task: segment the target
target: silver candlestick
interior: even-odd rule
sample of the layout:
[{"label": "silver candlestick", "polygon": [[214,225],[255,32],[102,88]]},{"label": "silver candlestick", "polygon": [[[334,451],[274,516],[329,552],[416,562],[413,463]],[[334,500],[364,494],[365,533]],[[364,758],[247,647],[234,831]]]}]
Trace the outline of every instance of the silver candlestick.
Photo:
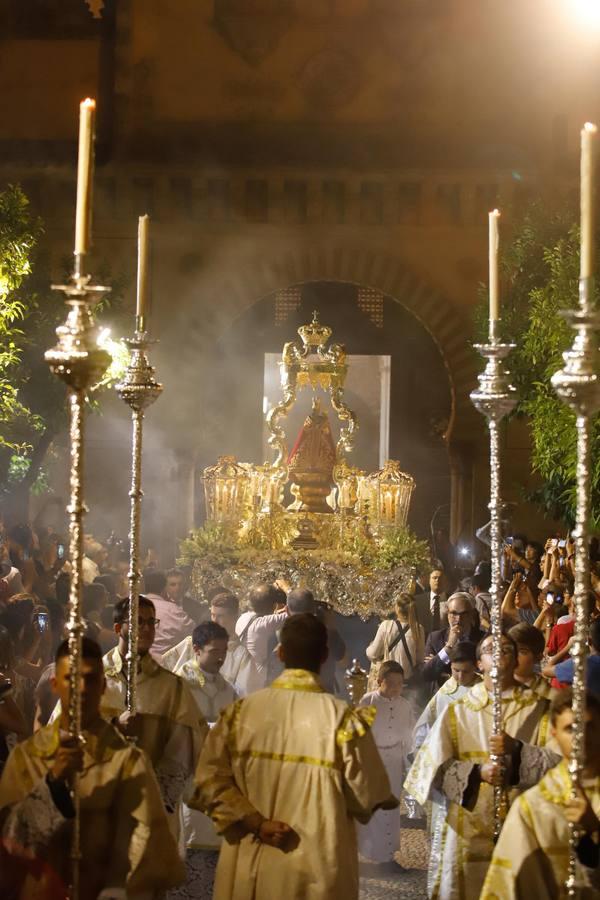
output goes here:
[{"label": "silver candlestick", "polygon": [[142,453],[143,423],[145,410],[154,403],[162,391],[162,385],[155,380],[155,370],[150,363],[148,353],[149,339],[142,316],[136,316],[136,329],[133,337],[124,340],[130,351],[130,360],[123,381],[115,386],[119,396],[131,408],[132,422],[132,439],[130,509],[130,562],[128,576],[129,585],[128,648],[126,656],[127,684],[127,710],[135,714],[137,707],[137,674],[138,640],[139,592],[141,578],[140,563],[140,542],[142,490]]},{"label": "silver candlestick", "polygon": [[[81,741],[81,667],[83,626],[82,619],[82,596],[83,576],[82,571],[84,530],[83,521],[86,510],[83,498],[84,470],[84,408],[88,390],[97,383],[110,364],[111,356],[97,344],[98,330],[94,322],[92,310],[100,296],[111,289],[90,283],[90,276],[83,275],[83,254],[75,254],[75,272],[69,284],[52,286],[53,290],[64,291],[69,311],[65,323],[57,328],[58,344],[45,353],[45,359],[53,373],[67,385],[70,411],[70,502],[67,510],[69,514],[70,561],[71,565],[68,621],[66,626],[69,643],[70,687],[68,717],[70,736]],[[73,798],[75,809],[72,843],[72,881],[69,896],[74,900],[79,896],[80,824],[78,783],[76,778],[73,787]]]},{"label": "silver candlestick", "polygon": [[[493,735],[499,735],[502,731],[502,692],[500,668],[501,650],[501,520],[502,511],[500,450],[499,445],[499,427],[501,422],[513,409],[517,401],[516,389],[510,384],[510,376],[502,362],[516,345],[499,342],[493,326],[490,331],[489,343],[475,347],[487,361],[484,372],[478,377],[479,387],[470,394],[471,400],[478,411],[484,415],[488,424],[490,444],[490,496],[491,582],[491,630],[493,646],[493,665],[491,673],[493,688]],[[505,808],[503,786],[494,786],[494,840],[498,838],[501,829]],[[502,765],[502,757],[490,754],[491,761]]]},{"label": "silver candlestick", "polygon": [[[574,668],[572,709],[573,715],[573,741],[569,767],[574,795],[576,787],[580,785],[585,763],[585,665],[588,649],[588,595],[590,587],[589,538],[591,462],[590,438],[592,417],[600,408],[600,356],[597,334],[600,328],[600,312],[593,308],[594,282],[593,276],[579,281],[579,309],[562,314],[576,331],[572,348],[563,354],[565,366],[552,376],[552,384],[560,399],[576,413],[577,447],[576,481],[577,485],[575,541],[576,545],[574,602],[575,608],[574,643],[571,650]],[[577,859],[575,850],[580,834],[575,826],[570,826],[570,854],[568,875],[565,887],[569,897],[577,897],[576,877]]]}]

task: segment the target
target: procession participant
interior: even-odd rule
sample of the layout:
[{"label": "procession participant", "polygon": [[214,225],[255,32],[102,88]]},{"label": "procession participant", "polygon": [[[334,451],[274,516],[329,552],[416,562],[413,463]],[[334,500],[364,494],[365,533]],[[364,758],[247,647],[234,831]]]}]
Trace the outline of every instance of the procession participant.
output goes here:
[{"label": "procession participant", "polygon": [[79,898],[83,900],[120,896],[148,900],[182,881],[183,869],[164,811],[156,779],[145,754],[130,743],[100,715],[100,703],[105,684],[100,646],[85,637],[82,643],[81,682],[82,744],[69,736],[68,711],[70,694],[70,666],[68,641],[61,643],[56,654],[56,673],[51,682],[64,710],[53,724],[45,726],[11,752],[0,783],[0,896],[24,899],[66,897],[71,873],[71,826],[75,813],[71,792],[72,777],[79,772],[80,826],[81,845]]},{"label": "procession participant", "polygon": [[[346,646],[337,629],[334,611],[329,604],[317,600],[311,590],[304,588],[297,588],[288,592],[286,605],[288,616],[307,613],[317,616],[327,629],[328,657],[321,667],[319,675],[322,686],[330,693],[336,694],[336,677],[337,665],[343,658],[346,652]],[[283,672],[284,667],[278,655],[278,637],[271,640],[274,645],[269,655],[268,672],[268,682],[270,683]]]},{"label": "procession participant", "polygon": [[577,791],[577,798],[572,800],[572,781],[567,761],[571,753],[573,725],[572,696],[570,689],[565,689],[556,696],[551,707],[552,732],[564,758],[560,763],[545,774],[540,783],[523,793],[512,805],[495,848],[482,891],[481,900],[523,900],[533,898],[557,898],[562,895],[568,870],[569,850],[569,822],[581,827],[582,834],[577,846],[576,895],[582,899],[596,897],[600,894],[599,841],[600,833],[600,697],[588,691],[586,698],[585,754],[586,764],[583,772],[582,785]]},{"label": "procession participant", "polygon": [[136,714],[132,716],[126,711],[127,674],[126,669],[126,655],[128,647],[128,626],[129,604],[128,598],[119,601],[114,607],[114,628],[119,645],[103,657],[107,688],[102,700],[101,713],[109,719],[118,717],[120,725],[128,737],[134,737],[139,747],[147,753],[154,767],[167,812],[174,814],[186,781],[193,773],[207,727],[186,684],[179,678],[159,665],[150,654],[158,622],[153,603],[142,594],[139,599],[139,612],[137,704]]},{"label": "procession participant", "polygon": [[335,898],[358,900],[358,863],[354,819],[366,823],[378,807],[393,808],[397,801],[391,795],[389,781],[369,727],[374,713],[365,709],[354,709],[324,690],[317,675],[327,654],[327,630],[314,615],[300,614],[289,618],[282,627],[279,653],[287,669],[270,686],[226,708],[207,738],[196,772],[196,790],[190,804],[211,815],[218,833],[224,836],[217,871],[214,900],[282,900],[329,900]]},{"label": "procession participant", "polygon": [[540,666],[545,647],[545,641],[543,633],[536,627],[525,622],[521,622],[509,629],[508,634],[515,642],[517,646],[517,666],[514,673],[515,680],[544,698],[551,698],[552,689],[549,683],[540,673]]},{"label": "procession participant", "polygon": [[269,641],[283,625],[286,620],[288,613],[286,606],[281,612],[275,612],[281,600],[285,601],[285,596],[281,590],[274,585],[268,584],[256,585],[250,592],[249,597],[250,610],[239,617],[235,627],[235,632],[241,644],[246,647],[253,659],[257,674],[257,679],[260,687],[265,687],[268,680],[268,668],[270,653]]},{"label": "procession participant", "polygon": [[[402,666],[393,659],[381,663],[377,677],[378,689],[363,696],[359,707],[374,707],[377,712],[372,728],[372,734],[387,772],[394,795],[400,797],[406,768],[405,759],[411,748],[414,716],[410,702],[401,695],[404,685],[404,672]],[[388,864],[398,872],[398,868],[393,859],[399,846],[400,834],[400,809],[396,808],[391,810],[377,810],[367,825],[359,825],[358,832],[359,850],[362,857],[380,864]]]},{"label": "procession participant", "polygon": [[152,651],[152,655],[159,660],[162,655],[186,637],[191,635],[196,622],[192,620],[180,604],[166,595],[167,578],[164,571],[156,569],[145,569],[143,574],[144,586],[144,594],[154,605],[157,617],[161,623],[160,629],[156,635]]},{"label": "procession participant", "polygon": [[[227,631],[216,622],[204,622],[196,627],[193,634],[193,645],[194,659],[184,663],[176,672],[187,684],[204,718],[211,724],[215,722],[222,709],[237,699],[236,690],[221,676],[220,671],[226,656],[228,641]],[[221,841],[210,818],[202,813],[183,804],[182,809],[183,835],[186,848],[186,882],[180,889],[170,893],[169,900],[197,898],[201,900],[212,896],[216,868]]]},{"label": "procession participant", "polygon": [[443,684],[429,701],[418,720],[413,733],[413,753],[420,748],[434,723],[448,705],[462,697],[472,687],[480,681],[480,675],[477,668],[476,646],[468,641],[461,641],[449,653],[451,664],[451,677]]},{"label": "procession participant", "polygon": [[447,900],[476,900],[479,896],[493,848],[494,798],[493,784],[500,778],[500,767],[489,759],[490,752],[503,756],[508,800],[512,799],[516,791],[535,784],[544,770],[558,762],[558,755],[532,745],[545,744],[548,728],[547,715],[548,701],[518,684],[514,678],[517,651],[513,640],[503,634],[499,670],[501,682],[504,733],[493,737],[492,635],[488,635],[477,645],[478,667],[483,674],[483,682],[474,686],[461,698],[447,707],[433,725],[410,770],[404,786],[406,791],[422,805],[429,799],[433,800],[432,843],[428,882],[429,896]]},{"label": "procession participant", "polygon": [[203,622],[195,628],[192,637],[194,658],[182,664],[175,672],[187,685],[205,720],[209,723],[215,723],[222,708],[237,699],[237,694],[231,685],[220,673],[226,657],[228,642],[228,633],[218,622]]},{"label": "procession participant", "polygon": [[[235,626],[239,616],[239,600],[234,594],[222,588],[222,592],[212,597],[210,603],[210,619],[225,628],[228,634],[228,644],[226,657],[220,673],[232,686],[239,696],[245,696],[263,685],[252,658],[245,646],[241,644],[235,632]],[[163,666],[171,671],[178,669],[185,663],[194,659],[193,641],[191,635],[163,655],[160,662]]]},{"label": "procession participant", "polygon": [[173,602],[179,605],[193,622],[198,623],[209,620],[209,605],[204,601],[196,600],[191,594],[187,592],[187,587],[189,582],[183,569],[177,568],[171,568],[165,572],[166,583],[163,595],[165,599]]}]

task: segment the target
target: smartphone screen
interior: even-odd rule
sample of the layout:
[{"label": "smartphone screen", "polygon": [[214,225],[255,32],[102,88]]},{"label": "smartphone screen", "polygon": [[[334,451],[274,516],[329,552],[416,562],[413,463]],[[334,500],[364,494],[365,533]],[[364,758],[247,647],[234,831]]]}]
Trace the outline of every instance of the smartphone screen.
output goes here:
[{"label": "smartphone screen", "polygon": [[48,613],[44,612],[40,612],[36,614],[39,630],[43,632],[47,630],[48,626]]},{"label": "smartphone screen", "polygon": [[60,559],[64,559],[65,551],[65,545],[61,543],[57,544],[57,557]]}]

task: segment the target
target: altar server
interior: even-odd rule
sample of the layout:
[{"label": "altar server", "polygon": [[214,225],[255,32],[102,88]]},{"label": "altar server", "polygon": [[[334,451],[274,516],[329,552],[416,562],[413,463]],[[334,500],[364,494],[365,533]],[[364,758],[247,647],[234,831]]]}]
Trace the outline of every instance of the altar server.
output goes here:
[{"label": "altar server", "polygon": [[536,783],[546,769],[558,761],[558,755],[535,746],[544,744],[548,733],[547,700],[518,684],[512,676],[517,663],[515,641],[503,634],[500,667],[502,691],[503,734],[492,737],[492,636],[486,636],[478,645],[478,665],[484,676],[483,682],[471,688],[462,698],[448,706],[437,720],[416,756],[405,783],[405,790],[422,805],[433,799],[432,845],[428,881],[428,895],[443,900],[478,900],[493,849],[493,825],[494,821],[493,784],[499,777],[499,770],[489,757],[491,751],[505,757],[508,803],[517,792]]},{"label": "altar server", "polygon": [[477,668],[476,647],[472,642],[462,641],[449,653],[452,675],[438,690],[429,701],[418,720],[414,730],[413,749],[415,753],[422,745],[433,725],[446,707],[463,696],[476,684],[480,682],[480,675]]},{"label": "altar server", "polygon": [[137,689],[137,713],[132,717],[126,711],[126,697],[127,685],[125,656],[127,652],[129,602],[127,598],[115,604],[114,621],[119,644],[103,658],[107,687],[102,699],[101,712],[107,719],[118,718],[121,727],[129,737],[135,738],[137,745],[147,753],[154,767],[167,812],[175,817],[177,805],[187,780],[193,774],[207,726],[186,684],[179,678],[159,665],[150,653],[158,623],[153,603],[147,597],[139,596],[139,630],[138,645],[139,663]]},{"label": "altar server", "polygon": [[[239,696],[245,696],[261,687],[262,683],[253,659],[245,645],[241,643],[235,632],[235,627],[239,614],[239,600],[234,594],[225,591],[211,599],[210,608],[210,620],[222,626],[228,632],[228,643],[226,656],[220,673],[232,686]],[[189,636],[162,656],[161,664],[171,671],[177,671],[184,663],[194,660],[193,638]]]},{"label": "altar server", "polygon": [[[377,675],[378,689],[365,695],[360,702],[360,707],[373,707],[377,713],[372,728],[372,733],[389,777],[392,791],[396,797],[400,795],[406,769],[405,760],[411,748],[414,716],[410,702],[402,696],[404,681],[404,671],[398,662],[391,660],[382,663]],[[359,826],[358,834],[360,855],[377,863],[394,863],[394,856],[399,847],[400,823],[400,812],[398,808],[390,810],[377,810],[368,824]]]},{"label": "altar server", "polygon": [[286,619],[281,632],[280,657],[287,669],[269,687],[226,707],[207,739],[196,772],[196,792],[190,804],[209,813],[223,838],[213,900],[330,900],[334,898],[358,899],[358,864],[354,821],[367,822],[378,807],[393,808],[397,802],[391,793],[389,780],[369,728],[375,714],[369,709],[352,710],[345,702],[324,691],[317,674],[327,654],[327,632],[325,626],[311,614],[300,614]]},{"label": "altar server", "polygon": [[[220,671],[226,656],[228,641],[227,631],[215,622],[205,622],[196,627],[192,636],[194,658],[184,663],[175,673],[187,684],[203,716],[210,725],[214,724],[221,710],[237,699],[234,689],[221,675]],[[183,804],[182,809],[183,835],[186,848],[186,883],[181,889],[170,894],[170,900],[196,898],[203,900],[212,896],[214,877],[221,841],[210,818],[202,813]]]},{"label": "altar server", "polygon": [[[64,898],[71,880],[71,848],[74,807],[70,788],[74,774],[79,773],[81,855],[79,900],[120,897],[150,900],[181,881],[184,873],[162,804],[156,780],[145,754],[125,740],[122,735],[99,715],[100,700],[105,683],[100,646],[84,637],[81,672],[83,745],[69,737],[67,715],[62,711],[59,718],[13,749],[0,780],[0,896],[22,900]],[[60,699],[62,710],[68,710],[70,690],[69,649],[66,640],[58,647],[53,688]]]},{"label": "altar server", "polygon": [[600,820],[600,697],[589,692],[586,699],[585,755],[586,759],[582,785],[576,800],[571,799],[572,781],[566,760],[571,755],[573,720],[571,690],[564,690],[554,700],[551,708],[552,730],[565,759],[545,774],[540,783],[523,793],[511,807],[494,851],[481,896],[482,900],[531,900],[535,898],[557,898],[565,896],[564,885],[568,870],[569,846],[569,822],[577,824],[582,831],[576,849],[576,896],[583,900],[600,897]]}]

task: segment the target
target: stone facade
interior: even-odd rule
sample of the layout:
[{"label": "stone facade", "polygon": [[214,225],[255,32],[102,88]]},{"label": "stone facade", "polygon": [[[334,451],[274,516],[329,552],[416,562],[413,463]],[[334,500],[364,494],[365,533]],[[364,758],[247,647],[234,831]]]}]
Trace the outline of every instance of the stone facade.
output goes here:
[{"label": "stone facade", "polygon": [[[213,381],[227,338],[243,316],[251,344],[263,333],[251,315],[258,302],[296,285],[323,282],[350,283],[393,299],[420,321],[442,359],[450,402],[445,430],[450,490],[449,522],[453,538],[468,537],[484,519],[487,494],[486,441],[483,424],[467,399],[481,365],[468,345],[479,282],[486,278],[487,211],[498,204],[507,222],[533,195],[577,190],[577,128],[598,113],[592,82],[582,76],[590,47],[574,48],[557,13],[548,16],[546,0],[474,3],[470,0],[103,0],[29,0],[7,0],[0,12],[3,45],[0,72],[0,105],[10,139],[0,140],[0,182],[20,181],[46,223],[48,244],[56,266],[70,249],[74,210],[77,101],[86,94],[99,98],[94,234],[96,260],[109,259],[113,268],[127,274],[133,290],[137,215],[150,212],[153,230],[153,328],[162,338],[154,358],[167,391],[148,416],[150,439],[171,452],[168,475],[150,462],[149,505],[161,508],[160,486],[169,483],[175,507],[166,525],[182,534],[191,523],[190,479],[220,451],[202,403],[219,388]],[[127,424],[111,425],[124,412],[111,406],[106,418],[92,427],[92,454],[100,473],[109,446],[116,462],[126,460]],[[516,425],[507,436],[506,496],[516,499],[528,477],[527,439]],[[532,510],[524,512],[523,526],[534,531],[541,527]],[[118,500],[119,524],[127,501]]]}]

